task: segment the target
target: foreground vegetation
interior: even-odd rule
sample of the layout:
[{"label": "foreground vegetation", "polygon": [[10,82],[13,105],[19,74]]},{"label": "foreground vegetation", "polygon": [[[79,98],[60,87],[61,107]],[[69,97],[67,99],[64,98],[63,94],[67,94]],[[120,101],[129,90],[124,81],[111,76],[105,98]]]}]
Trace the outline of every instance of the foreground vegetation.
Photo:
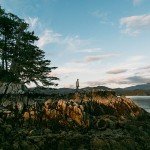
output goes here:
[{"label": "foreground vegetation", "polygon": [[[16,106],[12,110],[10,106],[7,106],[7,110],[1,111],[0,115],[0,148],[3,149],[55,149],[53,150],[60,149],[78,149],[97,150],[101,149],[112,150],[119,150],[121,149],[126,150],[130,149],[137,150],[150,150],[150,115],[146,112],[134,104],[131,100],[124,97],[119,98],[115,96],[115,93],[98,91],[97,92],[80,94],[82,93],[74,93],[67,95],[68,99],[54,100],[50,99],[36,105],[36,107],[30,106],[17,111]],[[9,108],[12,111],[8,111]]]}]

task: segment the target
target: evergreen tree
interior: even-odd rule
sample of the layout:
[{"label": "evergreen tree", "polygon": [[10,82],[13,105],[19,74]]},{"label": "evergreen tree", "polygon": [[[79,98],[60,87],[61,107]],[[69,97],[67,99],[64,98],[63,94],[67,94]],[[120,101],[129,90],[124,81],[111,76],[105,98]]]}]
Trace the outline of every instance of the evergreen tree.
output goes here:
[{"label": "evergreen tree", "polygon": [[37,85],[42,84],[43,86],[56,85],[53,81],[58,79],[59,78],[50,76],[51,71],[57,67],[50,67],[50,63],[51,61],[45,59],[44,51],[35,45],[35,43],[38,39],[37,35],[36,37],[34,33],[35,32],[31,32],[28,30],[29,26],[24,20],[15,15],[10,13],[6,13],[3,9],[0,8],[0,80],[1,82],[10,83],[24,83],[22,84],[34,82]]}]

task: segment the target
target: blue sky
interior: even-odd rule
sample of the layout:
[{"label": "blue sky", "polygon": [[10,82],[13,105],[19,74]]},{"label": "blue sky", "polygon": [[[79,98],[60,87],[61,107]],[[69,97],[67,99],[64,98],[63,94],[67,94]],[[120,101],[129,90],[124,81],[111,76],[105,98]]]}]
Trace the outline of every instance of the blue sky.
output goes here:
[{"label": "blue sky", "polygon": [[150,82],[150,0],[31,0],[0,0],[0,4],[6,11],[14,13],[20,17],[25,19],[30,25],[30,30],[34,30],[35,34],[39,36],[38,46],[45,51],[46,58],[52,60],[52,66],[56,66],[59,68],[52,72],[52,74],[60,78],[59,87],[75,87],[75,82],[77,78],[80,78],[80,87],[103,85],[110,87],[123,87]]}]

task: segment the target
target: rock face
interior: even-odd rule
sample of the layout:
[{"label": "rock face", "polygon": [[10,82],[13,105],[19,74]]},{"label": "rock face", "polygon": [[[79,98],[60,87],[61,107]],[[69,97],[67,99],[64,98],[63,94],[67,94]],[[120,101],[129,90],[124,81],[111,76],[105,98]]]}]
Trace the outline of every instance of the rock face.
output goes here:
[{"label": "rock face", "polygon": [[[51,99],[45,101],[44,105],[42,108],[43,115],[42,118],[48,120],[57,120],[60,125],[70,126],[70,121],[74,122],[77,126],[79,126],[87,128],[93,128],[104,129],[108,127],[106,126],[115,126],[118,122],[125,121],[135,118],[142,115],[144,112],[144,110],[138,107],[131,99],[124,97],[117,97],[113,91],[92,91],[94,92],[78,93],[71,93],[70,95],[64,96],[65,98],[59,100],[55,100],[55,101]],[[24,115],[25,119],[34,118],[34,119],[38,118],[37,111],[30,110],[30,112],[26,112]]]},{"label": "rock face", "polygon": [[25,94],[28,90],[28,89],[25,85],[21,84],[17,84],[11,83],[7,85],[7,83],[0,83],[0,94],[4,94],[7,87],[8,85],[8,88],[6,94],[9,95],[9,94],[13,95],[14,93],[14,95],[21,94]]}]

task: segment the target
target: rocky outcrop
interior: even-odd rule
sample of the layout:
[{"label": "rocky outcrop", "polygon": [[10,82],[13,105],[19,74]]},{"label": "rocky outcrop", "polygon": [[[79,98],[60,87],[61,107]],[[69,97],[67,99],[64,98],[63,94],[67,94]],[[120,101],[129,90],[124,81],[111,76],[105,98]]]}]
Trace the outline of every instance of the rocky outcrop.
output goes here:
[{"label": "rocky outcrop", "polygon": [[[7,84],[9,83],[1,83],[0,81],[0,95],[4,94],[4,93],[7,95],[13,95],[24,94],[28,92],[28,88],[23,84],[18,84],[20,83],[17,84],[13,83]],[[6,89],[6,93],[5,92]]]},{"label": "rocky outcrop", "polygon": [[[68,97],[59,100],[55,100],[55,101],[51,99],[45,101],[44,105],[42,108],[43,115],[42,118],[44,120],[49,120],[53,119],[54,120],[58,120],[58,124],[68,126],[70,126],[70,121],[74,122],[77,126],[79,126],[89,128],[93,128],[104,129],[108,127],[109,126],[115,126],[119,122],[130,120],[134,118],[134,119],[142,115],[146,112],[145,111],[137,106],[131,99],[124,97],[117,97],[113,91],[92,91],[94,92],[80,93],[72,93],[69,95],[63,97]],[[23,118],[27,119],[31,118],[35,119],[38,118],[37,110],[35,108],[33,112],[32,108],[30,111],[25,113]]]},{"label": "rocky outcrop", "polygon": [[15,113],[13,115],[7,116],[2,112],[0,112],[0,144],[0,149],[44,149],[61,150],[72,149],[99,150],[99,149],[106,150],[118,150],[122,149],[129,150],[149,150],[150,146],[150,115],[142,109],[136,105],[129,99],[125,97],[117,97],[113,91],[92,91],[94,92],[78,93],[71,93],[68,95],[63,95],[61,100],[60,98],[60,94],[58,100],[49,99],[35,107],[31,107],[29,110],[24,113],[23,117]]}]

